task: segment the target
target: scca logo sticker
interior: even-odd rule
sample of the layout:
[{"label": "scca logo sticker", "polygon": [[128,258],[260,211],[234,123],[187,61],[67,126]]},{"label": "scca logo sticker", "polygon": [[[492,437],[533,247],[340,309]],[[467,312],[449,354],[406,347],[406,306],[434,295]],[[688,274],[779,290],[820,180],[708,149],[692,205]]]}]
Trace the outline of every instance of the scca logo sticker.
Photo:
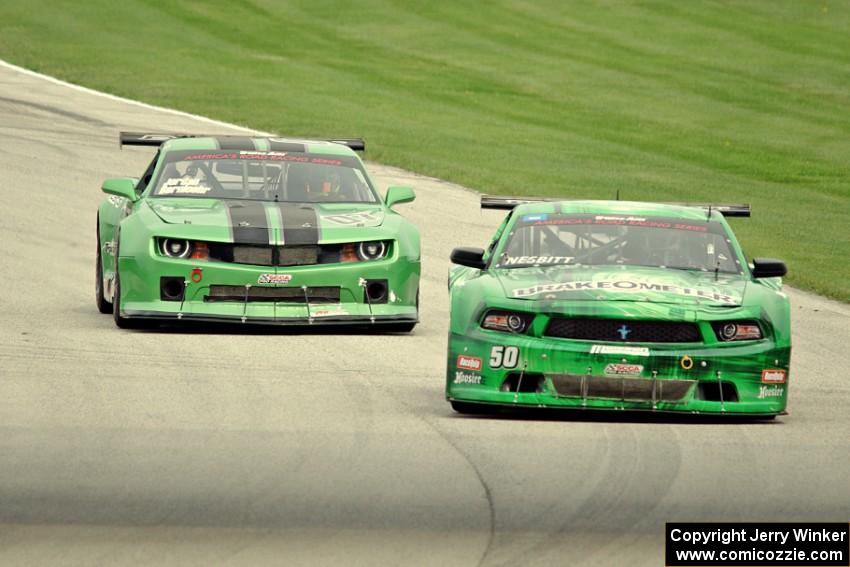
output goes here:
[{"label": "scca logo sticker", "polygon": [[285,284],[290,282],[293,277],[289,274],[261,274],[258,279],[258,284]]},{"label": "scca logo sticker", "polygon": [[637,364],[612,363],[605,366],[604,373],[607,375],[625,375],[634,376],[639,375],[642,373],[644,366]]}]

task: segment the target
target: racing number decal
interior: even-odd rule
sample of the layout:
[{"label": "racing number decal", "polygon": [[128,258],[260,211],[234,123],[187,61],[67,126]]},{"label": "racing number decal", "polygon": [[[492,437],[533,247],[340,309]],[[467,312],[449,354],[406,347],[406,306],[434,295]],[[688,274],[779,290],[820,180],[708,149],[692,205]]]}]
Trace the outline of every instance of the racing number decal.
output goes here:
[{"label": "racing number decal", "polygon": [[493,346],[490,351],[489,364],[491,368],[496,368],[503,367],[508,369],[515,368],[518,362],[518,348],[514,346],[502,347],[504,346]]}]

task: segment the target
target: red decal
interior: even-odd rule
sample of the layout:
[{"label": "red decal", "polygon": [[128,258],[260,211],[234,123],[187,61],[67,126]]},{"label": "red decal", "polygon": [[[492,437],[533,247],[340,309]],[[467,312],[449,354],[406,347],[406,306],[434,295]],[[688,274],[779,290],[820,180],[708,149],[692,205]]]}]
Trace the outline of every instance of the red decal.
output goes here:
[{"label": "red decal", "polygon": [[239,156],[234,153],[219,153],[215,154],[198,154],[187,156],[180,159],[183,161],[208,160],[221,159],[235,159]]},{"label": "red decal", "polygon": [[708,228],[703,225],[696,225],[681,223],[674,223],[649,219],[632,217],[600,216],[593,218],[551,218],[536,221],[529,224],[538,225],[609,225],[635,226],[668,229],[672,229],[696,232],[708,232]]},{"label": "red decal", "polygon": [[483,368],[483,362],[481,358],[477,357],[463,355],[459,355],[457,359],[457,368],[466,370],[479,371]]},{"label": "red decal", "polygon": [[785,383],[786,375],[786,371],[781,369],[763,369],[761,377],[761,383]]},{"label": "red decal", "polygon": [[184,161],[231,160],[272,161],[295,162],[309,163],[325,165],[343,166],[343,161],[339,159],[335,159],[299,154],[292,154],[281,152],[243,151],[239,153],[202,153],[191,155],[181,158]]}]

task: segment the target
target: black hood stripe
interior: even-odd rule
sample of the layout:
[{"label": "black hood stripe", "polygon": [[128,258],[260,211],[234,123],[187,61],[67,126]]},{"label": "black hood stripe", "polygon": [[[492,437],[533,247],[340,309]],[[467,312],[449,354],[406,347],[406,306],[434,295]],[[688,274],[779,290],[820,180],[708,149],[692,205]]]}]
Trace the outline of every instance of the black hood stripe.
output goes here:
[{"label": "black hood stripe", "polygon": [[306,146],[300,143],[277,141],[273,140],[269,140],[270,151],[283,152],[291,152],[306,153]]},{"label": "black hood stripe", "polygon": [[263,203],[256,201],[225,201],[227,208],[234,243],[239,244],[269,245],[272,241]]},{"label": "black hood stripe", "polygon": [[310,245],[316,245],[319,241],[319,219],[318,214],[314,206],[304,203],[279,203],[283,226],[283,241],[285,246]]},{"label": "black hood stripe", "polygon": [[234,150],[255,151],[258,149],[255,144],[252,138],[243,136],[224,136],[215,138],[220,149],[225,150]]}]

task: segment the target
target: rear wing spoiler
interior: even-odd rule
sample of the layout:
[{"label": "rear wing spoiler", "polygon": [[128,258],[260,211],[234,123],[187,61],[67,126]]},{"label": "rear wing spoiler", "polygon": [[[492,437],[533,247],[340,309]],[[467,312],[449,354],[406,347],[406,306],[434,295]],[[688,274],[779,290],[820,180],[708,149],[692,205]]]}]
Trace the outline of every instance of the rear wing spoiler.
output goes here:
[{"label": "rear wing spoiler", "polygon": [[[119,137],[119,146],[159,146],[168,140],[180,138],[217,137],[228,137],[223,135],[216,136],[212,135],[181,134],[173,133],[152,133],[120,132]],[[365,140],[361,138],[336,138],[332,139],[318,139],[315,141],[325,141],[344,145],[355,151],[361,152],[365,151]],[[257,136],[260,137],[268,137],[266,136]]]},{"label": "rear wing spoiler", "polygon": [[[505,197],[489,195],[483,195],[481,198],[481,209],[491,209],[510,210],[519,205],[528,203],[569,201],[569,199],[557,198],[515,197]],[[749,204],[719,204],[697,203],[663,203],[666,204],[705,209],[707,212],[716,211],[727,217],[751,217],[751,208]]]}]

